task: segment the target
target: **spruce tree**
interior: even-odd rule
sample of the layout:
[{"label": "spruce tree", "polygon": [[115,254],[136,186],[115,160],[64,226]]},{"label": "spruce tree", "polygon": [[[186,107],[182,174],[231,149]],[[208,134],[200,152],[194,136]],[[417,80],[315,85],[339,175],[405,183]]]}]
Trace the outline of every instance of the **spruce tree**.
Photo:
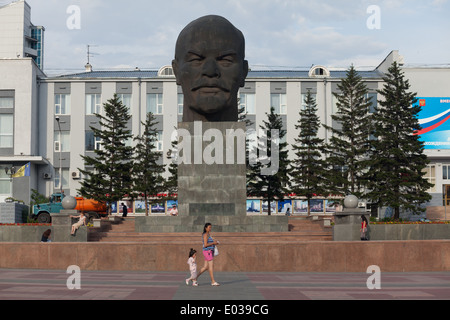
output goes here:
[{"label": "spruce tree", "polygon": [[[251,152],[257,152],[259,161],[255,164],[250,164],[250,172],[248,175],[247,189],[251,196],[261,197],[269,202],[268,215],[271,215],[271,210],[270,203],[275,200],[283,200],[285,196],[289,193],[289,188],[290,184],[289,177],[288,145],[287,142],[282,142],[286,135],[286,131],[283,128],[282,118],[274,113],[274,108],[272,107],[269,115],[266,113],[268,117],[268,121],[263,121],[264,126],[259,126],[265,134],[267,139],[263,139],[259,138],[258,146]],[[278,134],[278,138],[272,134],[274,130]],[[272,151],[272,142],[277,149]]]},{"label": "spruce tree", "polygon": [[432,197],[425,191],[433,186],[424,178],[424,170],[429,162],[423,151],[425,146],[419,139],[417,132],[421,128],[417,116],[421,109],[417,102],[416,93],[409,92],[410,86],[409,81],[405,79],[404,75],[399,65],[394,61],[384,78],[385,83],[383,89],[378,91],[382,98],[374,116],[374,135],[377,139],[372,141],[373,148],[370,162],[371,166],[367,176],[370,183],[368,197],[379,206],[388,206],[394,209],[394,219],[398,220],[400,216],[400,208],[410,210],[414,213],[419,213],[425,210],[420,205],[429,201]]},{"label": "spruce tree", "polygon": [[327,166],[323,158],[324,139],[318,138],[318,132],[321,125],[320,120],[317,114],[317,103],[309,90],[305,98],[305,108],[300,111],[300,117],[298,123],[295,127],[299,132],[298,138],[295,139],[296,144],[292,146],[295,153],[295,160],[291,163],[292,169],[291,174],[292,178],[293,190],[296,195],[306,197],[308,202],[308,207],[307,212],[310,216],[310,200],[314,197],[320,195],[326,196],[327,192]]},{"label": "spruce tree", "polygon": [[78,191],[84,197],[96,200],[108,204],[108,213],[110,213],[112,203],[130,195],[131,191],[131,180],[132,154],[133,150],[131,146],[126,146],[132,137],[131,130],[127,129],[128,122],[131,118],[128,108],[121,102],[119,97],[115,94],[113,98],[107,101],[103,106],[103,114],[95,114],[99,121],[101,129],[90,127],[95,137],[101,139],[101,148],[94,151],[95,155],[91,156],[80,155],[85,163],[84,169],[79,169],[85,178],[81,181],[81,186]]},{"label": "spruce tree", "polygon": [[157,139],[158,132],[155,128],[156,124],[155,117],[152,113],[147,113],[146,121],[141,123],[144,128],[142,135],[134,137],[136,144],[134,151],[134,162],[132,172],[134,191],[136,193],[144,199],[146,216],[149,214],[149,197],[157,197],[158,194],[163,192],[165,187],[165,181],[163,177],[165,170],[164,164],[158,163],[162,156],[161,152],[156,151],[155,143],[159,140]]},{"label": "spruce tree", "polygon": [[328,126],[324,127],[333,133],[328,145],[328,164],[333,167],[334,171],[332,184],[335,188],[335,193],[344,194],[351,194],[361,197],[365,183],[363,175],[367,168],[367,157],[369,149],[370,116],[369,111],[371,104],[368,98],[368,90],[361,77],[352,65],[347,71],[346,76],[338,85],[339,93],[333,93],[337,101],[337,110],[336,114],[332,115],[332,119],[338,124],[339,128],[335,128]]}]

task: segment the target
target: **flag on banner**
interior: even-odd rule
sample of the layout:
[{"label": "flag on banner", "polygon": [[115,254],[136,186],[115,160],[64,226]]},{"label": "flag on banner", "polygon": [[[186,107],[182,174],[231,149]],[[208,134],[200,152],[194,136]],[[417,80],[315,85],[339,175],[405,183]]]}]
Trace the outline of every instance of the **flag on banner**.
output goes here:
[{"label": "flag on banner", "polygon": [[13,176],[13,178],[28,177],[30,176],[30,162],[19,169]]}]

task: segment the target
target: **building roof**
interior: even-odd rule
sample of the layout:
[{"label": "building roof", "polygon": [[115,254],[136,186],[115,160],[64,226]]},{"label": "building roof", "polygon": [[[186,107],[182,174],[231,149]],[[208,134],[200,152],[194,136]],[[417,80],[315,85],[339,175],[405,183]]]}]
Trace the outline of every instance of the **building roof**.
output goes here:
[{"label": "building roof", "polygon": [[[86,80],[103,79],[156,79],[173,78],[173,76],[158,76],[158,70],[141,70],[119,71],[109,70],[99,71],[95,71],[71,74],[67,74],[48,78],[56,80],[69,79],[82,79]],[[309,76],[309,70],[253,70],[249,72],[247,79],[323,79],[317,76],[317,78]],[[380,71],[376,70],[371,71],[358,71],[362,78],[367,79],[380,79],[384,76]],[[340,79],[346,77],[346,71],[337,70],[339,71],[330,71],[330,76],[326,79]]]}]

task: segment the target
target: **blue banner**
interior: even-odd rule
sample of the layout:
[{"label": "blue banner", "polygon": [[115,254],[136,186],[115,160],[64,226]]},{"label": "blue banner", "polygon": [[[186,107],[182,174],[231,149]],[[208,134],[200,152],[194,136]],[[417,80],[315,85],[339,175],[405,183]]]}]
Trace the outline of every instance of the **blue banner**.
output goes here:
[{"label": "blue banner", "polygon": [[424,97],[420,97],[418,100],[418,104],[422,109],[419,115],[419,122],[422,128],[418,133],[420,140],[424,142],[425,146],[425,149],[450,149],[450,98]]}]

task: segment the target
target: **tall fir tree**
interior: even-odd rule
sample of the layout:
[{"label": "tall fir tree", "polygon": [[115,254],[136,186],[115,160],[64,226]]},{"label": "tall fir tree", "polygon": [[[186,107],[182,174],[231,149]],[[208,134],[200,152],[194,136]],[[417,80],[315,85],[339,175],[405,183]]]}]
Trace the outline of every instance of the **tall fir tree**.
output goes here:
[{"label": "tall fir tree", "polygon": [[[258,153],[258,160],[256,164],[251,164],[249,173],[247,177],[247,189],[250,196],[260,197],[268,201],[268,215],[271,215],[271,208],[270,204],[275,200],[283,200],[286,195],[290,192],[290,179],[289,174],[290,170],[288,156],[288,146],[287,142],[282,142],[286,135],[286,130],[283,130],[283,123],[281,117],[274,113],[274,108],[272,107],[267,121],[263,121],[264,126],[259,126],[265,134],[267,139],[263,139],[259,138],[258,146],[254,147],[258,150],[252,150],[256,156]],[[272,130],[278,133],[278,139],[273,134]],[[278,147],[272,151],[272,143]],[[262,141],[267,140],[265,144]]]},{"label": "tall fir tree", "polygon": [[420,206],[429,201],[431,197],[427,190],[433,186],[424,177],[424,170],[429,162],[424,152],[424,143],[420,141],[417,133],[421,128],[417,116],[421,109],[417,102],[416,93],[409,92],[410,86],[409,81],[405,79],[404,75],[399,65],[395,61],[390,68],[384,78],[385,83],[383,89],[378,91],[382,98],[374,116],[374,135],[377,139],[372,141],[372,151],[369,171],[367,177],[370,183],[368,197],[380,207],[388,206],[394,209],[394,219],[399,219],[401,208],[417,213],[422,213],[425,209]]},{"label": "tall fir tree", "polygon": [[158,140],[157,136],[158,132],[155,127],[157,124],[155,116],[151,113],[147,113],[146,121],[141,123],[144,129],[141,135],[134,138],[136,145],[134,149],[132,176],[133,178],[134,193],[140,196],[144,199],[146,216],[149,216],[149,197],[157,198],[158,194],[162,194],[165,188],[165,180],[162,175],[165,171],[165,165],[159,162],[162,156],[162,153],[156,150],[156,144]]},{"label": "tall fir tree", "polygon": [[331,131],[332,135],[327,146],[328,152],[327,158],[329,165],[334,169],[331,185],[334,186],[335,192],[343,195],[348,194],[352,194],[361,197],[364,191],[365,184],[364,173],[367,168],[367,158],[369,150],[370,120],[370,116],[369,111],[371,103],[368,97],[368,89],[360,76],[352,65],[346,72],[346,78],[341,79],[341,83],[337,85],[340,93],[333,93],[337,101],[337,110],[336,114],[332,115],[332,119],[338,124],[339,128],[334,128],[329,126],[325,126],[326,129]]},{"label": "tall fir tree", "polygon": [[108,213],[111,213],[111,207],[113,202],[119,201],[131,195],[131,177],[132,159],[133,147],[126,145],[133,137],[130,129],[126,128],[131,117],[129,113],[128,107],[123,104],[116,93],[114,97],[106,102],[103,106],[103,110],[102,114],[95,114],[99,121],[100,128],[90,127],[95,137],[101,141],[101,148],[94,150],[95,156],[81,156],[85,164],[84,169],[79,169],[85,178],[81,182],[81,186],[78,191],[84,197],[93,199],[108,205]]},{"label": "tall fir tree", "polygon": [[310,202],[312,198],[319,195],[324,196],[328,196],[328,170],[326,162],[323,158],[324,152],[324,139],[318,138],[318,132],[321,125],[320,120],[317,114],[317,104],[310,91],[307,92],[304,103],[305,107],[299,112],[300,117],[298,123],[295,127],[299,132],[298,138],[294,139],[296,144],[292,146],[295,154],[295,159],[291,164],[292,169],[290,173],[292,178],[291,181],[293,185],[292,189],[296,195],[306,197],[308,204],[307,212],[310,216]]}]

